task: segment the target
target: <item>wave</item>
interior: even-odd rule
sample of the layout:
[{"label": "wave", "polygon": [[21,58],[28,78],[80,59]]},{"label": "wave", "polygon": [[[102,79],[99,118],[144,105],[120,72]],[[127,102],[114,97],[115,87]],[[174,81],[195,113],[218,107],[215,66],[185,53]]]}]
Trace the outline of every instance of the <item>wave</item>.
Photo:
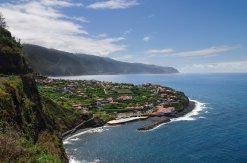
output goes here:
[{"label": "wave", "polygon": [[78,138],[78,137],[84,134],[96,133],[100,133],[104,131],[109,130],[108,127],[109,126],[101,126],[103,127],[99,127],[86,130],[83,131],[73,135],[69,137],[64,140],[63,139],[63,144],[71,144],[76,141],[81,139]]},{"label": "wave", "polygon": [[81,163],[81,161],[79,161],[72,157],[69,158],[69,163]]},{"label": "wave", "polygon": [[97,163],[102,162],[98,159],[96,159],[92,161],[83,160],[79,160],[81,161],[75,159],[74,157],[70,157],[69,159],[69,163]]},{"label": "wave", "polygon": [[147,132],[152,131],[164,125],[175,122],[182,121],[193,121],[199,118],[200,119],[206,119],[206,117],[201,116],[197,117],[195,117],[201,113],[199,112],[202,112],[206,107],[207,109],[206,103],[202,103],[198,101],[194,100],[190,100],[192,99],[189,100],[195,102],[195,108],[189,113],[181,117],[177,118],[172,118],[170,122],[164,123],[161,124],[157,126],[152,129],[145,131],[139,131],[142,132]]},{"label": "wave", "polygon": [[[206,107],[207,109],[206,103],[202,103],[198,101],[194,100],[189,100],[195,102],[195,108],[189,113],[181,117],[177,118],[173,118],[170,122],[161,124],[150,130],[143,132],[146,132],[154,130],[160,127],[169,123],[171,123],[181,121],[193,121],[197,119],[203,119],[207,118],[203,116],[198,116]],[[94,128],[84,131],[78,133],[67,138],[62,142],[65,144],[71,144],[76,141],[81,139],[78,138],[78,137],[84,134],[93,133],[100,133],[105,131],[112,127],[116,127],[117,126],[112,126],[106,125],[105,126]],[[98,159],[96,159],[92,161],[82,160],[76,160],[76,158],[71,155],[69,158],[69,162],[72,163],[95,163],[102,162]],[[208,112],[207,110],[205,113]],[[118,126],[120,125],[116,125]]]},{"label": "wave", "polygon": [[202,103],[198,101],[194,100],[189,100],[195,102],[195,108],[189,113],[181,117],[177,118],[175,118],[171,119],[171,122],[182,121],[192,121],[197,119],[197,117],[195,117],[201,113],[199,112],[202,112],[206,107],[206,103]]}]

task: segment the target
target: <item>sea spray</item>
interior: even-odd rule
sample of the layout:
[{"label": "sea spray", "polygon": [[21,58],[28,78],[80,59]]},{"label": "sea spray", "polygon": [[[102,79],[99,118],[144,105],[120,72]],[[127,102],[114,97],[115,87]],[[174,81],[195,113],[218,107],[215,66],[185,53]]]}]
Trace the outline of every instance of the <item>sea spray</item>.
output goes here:
[{"label": "sea spray", "polygon": [[164,125],[175,122],[182,121],[193,121],[197,119],[197,118],[201,119],[205,119],[207,117],[201,117],[203,116],[197,117],[195,116],[199,115],[206,107],[207,109],[206,104],[207,103],[202,103],[198,101],[194,100],[189,99],[191,100],[189,101],[195,102],[195,108],[189,113],[181,117],[176,118],[172,118],[170,122],[164,123],[161,124],[149,130],[141,131],[138,132],[149,132],[155,130]]},{"label": "sea spray", "polygon": [[76,141],[81,139],[78,138],[78,137],[84,134],[96,133],[100,133],[104,131],[109,130],[108,128],[110,127],[107,126],[102,126],[104,127],[99,127],[86,130],[83,131],[78,133],[66,138],[65,140],[64,138],[63,144],[71,144]]},{"label": "sea spray", "polygon": [[185,121],[192,121],[197,119],[197,117],[196,116],[200,114],[200,112],[206,108],[206,103],[202,103],[198,101],[194,100],[190,100],[190,101],[195,102],[195,107],[192,111],[185,115],[181,117],[177,118],[170,119],[172,120],[170,122]]}]

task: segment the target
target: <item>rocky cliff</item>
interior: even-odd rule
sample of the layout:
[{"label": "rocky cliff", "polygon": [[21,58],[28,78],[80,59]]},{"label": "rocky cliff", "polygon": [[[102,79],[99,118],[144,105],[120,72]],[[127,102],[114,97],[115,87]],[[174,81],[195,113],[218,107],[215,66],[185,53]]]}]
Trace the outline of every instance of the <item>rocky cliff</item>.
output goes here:
[{"label": "rocky cliff", "polygon": [[69,162],[62,144],[62,133],[85,121],[90,118],[89,115],[85,115],[80,112],[76,112],[62,107],[56,104],[49,99],[40,96],[36,86],[35,80],[22,51],[20,43],[13,37],[12,37],[10,32],[3,28],[0,28],[0,162]]}]

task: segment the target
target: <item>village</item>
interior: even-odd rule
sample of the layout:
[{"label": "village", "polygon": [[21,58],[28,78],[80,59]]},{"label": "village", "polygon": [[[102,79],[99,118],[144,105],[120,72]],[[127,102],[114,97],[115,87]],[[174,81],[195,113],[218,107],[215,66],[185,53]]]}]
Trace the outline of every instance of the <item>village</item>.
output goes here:
[{"label": "village", "polygon": [[135,117],[169,116],[170,117],[175,116],[176,113],[181,111],[189,104],[189,99],[185,96],[183,92],[180,92],[173,89],[156,84],[144,83],[146,84],[137,85],[126,83],[122,83],[104,82],[92,80],[63,80],[53,79],[42,77],[44,78],[37,78],[38,89],[43,96],[46,96],[63,106],[70,109],[74,109],[82,112],[85,114],[90,114],[94,116],[105,115],[111,115],[110,117],[105,119],[107,121],[115,119],[119,119]]}]

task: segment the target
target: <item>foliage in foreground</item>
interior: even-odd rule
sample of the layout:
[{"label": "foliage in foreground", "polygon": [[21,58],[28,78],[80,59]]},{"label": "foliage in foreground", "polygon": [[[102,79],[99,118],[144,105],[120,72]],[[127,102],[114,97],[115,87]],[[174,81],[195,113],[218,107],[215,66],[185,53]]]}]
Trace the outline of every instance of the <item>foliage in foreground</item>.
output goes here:
[{"label": "foliage in foreground", "polygon": [[67,160],[63,146],[62,147],[61,133],[90,118],[89,116],[60,106],[55,103],[48,98],[40,98],[38,92],[35,93],[35,85],[33,86],[34,79],[30,77],[10,76],[0,76],[0,149],[0,162],[67,162]]}]

